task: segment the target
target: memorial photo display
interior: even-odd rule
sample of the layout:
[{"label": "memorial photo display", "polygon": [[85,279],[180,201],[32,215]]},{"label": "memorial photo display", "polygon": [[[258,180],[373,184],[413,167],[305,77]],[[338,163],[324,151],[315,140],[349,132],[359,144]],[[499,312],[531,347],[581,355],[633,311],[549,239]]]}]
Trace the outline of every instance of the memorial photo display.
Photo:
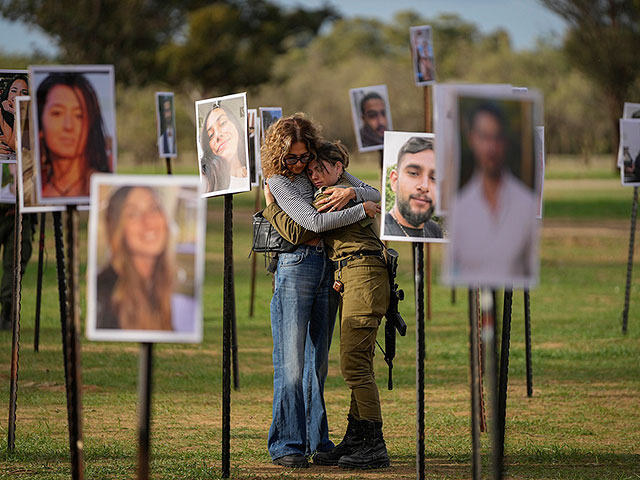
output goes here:
[{"label": "memorial photo display", "polygon": [[200,176],[203,187],[203,195],[207,197],[225,194],[249,191],[250,187],[247,116],[246,92],[227,96],[195,101],[196,126],[196,142]]},{"label": "memorial photo display", "polygon": [[89,204],[90,176],[95,173],[114,173],[116,168],[117,141],[116,133],[114,72],[111,65],[89,66],[31,66],[29,72],[33,123],[34,152],[36,180],[36,195],[40,204]]},{"label": "memorial photo display", "polygon": [[174,100],[174,96],[173,92],[156,92],[155,96],[156,102],[157,146],[158,144],[158,152],[160,157],[171,158],[177,157],[177,148],[176,125]]},{"label": "memorial photo display", "polygon": [[412,60],[414,79],[416,86],[425,86],[435,83],[435,63],[432,38],[431,26],[416,26],[410,28],[410,33]]},{"label": "memorial photo display", "polygon": [[539,94],[533,91],[501,96],[459,94],[456,98],[456,172],[450,214],[450,247],[446,256],[445,281],[454,285],[479,286],[499,288],[506,287],[529,288],[537,282],[538,272],[537,245],[537,216],[539,207],[536,185],[538,178],[537,142],[535,125],[541,118]]},{"label": "memorial photo display", "polygon": [[283,117],[283,112],[281,107],[260,107],[259,110],[261,130],[261,139],[263,142],[270,127],[279,119]]},{"label": "memorial photo display", "polygon": [[201,299],[204,268],[205,202],[199,191],[199,180],[196,176],[120,175],[95,175],[92,179],[89,236],[87,323],[87,338],[95,340],[150,342],[200,342],[202,337],[202,314]]},{"label": "memorial photo display", "polygon": [[618,159],[621,175],[621,182],[623,186],[640,186],[640,119],[619,119],[620,129],[620,148],[621,154]]},{"label": "memorial photo display", "polygon": [[430,133],[408,132],[392,132],[386,131],[384,138],[383,173],[384,187],[381,221],[381,239],[416,242],[444,242],[446,229],[443,218],[434,217],[437,196],[435,148],[435,135]]},{"label": "memorial photo display", "polygon": [[0,70],[0,163],[9,162],[15,162],[16,158],[16,136],[15,131],[16,101],[16,97],[28,95],[28,78],[26,70]]},{"label": "memorial photo display", "polygon": [[393,130],[392,126],[388,94],[386,85],[373,86],[351,89],[350,94],[351,108],[356,139],[359,151],[364,152],[383,149],[384,137],[384,132],[388,130]]}]

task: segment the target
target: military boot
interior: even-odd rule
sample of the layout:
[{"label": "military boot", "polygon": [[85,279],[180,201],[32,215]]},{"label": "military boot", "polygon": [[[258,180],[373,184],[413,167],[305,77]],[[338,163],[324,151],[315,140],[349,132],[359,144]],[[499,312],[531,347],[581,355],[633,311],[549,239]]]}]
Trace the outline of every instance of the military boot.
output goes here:
[{"label": "military boot", "polygon": [[389,458],[382,432],[382,422],[377,422],[361,420],[361,426],[364,437],[363,445],[350,455],[341,456],[338,462],[339,467],[351,469],[370,469],[388,467],[390,464]]},{"label": "military boot", "polygon": [[364,441],[360,421],[355,419],[352,415],[348,414],[348,425],[344,437],[340,443],[332,449],[326,452],[317,452],[313,460],[314,464],[325,466],[333,466],[338,465],[338,462],[342,456],[349,455],[353,453],[362,446]]},{"label": "military boot", "polygon": [[11,305],[9,304],[7,305],[3,304],[1,309],[0,318],[0,330],[10,330],[12,326],[11,311]]}]

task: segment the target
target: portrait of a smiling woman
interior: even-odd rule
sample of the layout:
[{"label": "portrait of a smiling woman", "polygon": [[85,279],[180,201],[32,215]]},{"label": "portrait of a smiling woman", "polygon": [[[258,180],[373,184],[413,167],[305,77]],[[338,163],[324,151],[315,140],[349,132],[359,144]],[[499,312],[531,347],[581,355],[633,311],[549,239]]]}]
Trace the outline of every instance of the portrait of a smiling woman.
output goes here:
[{"label": "portrait of a smiling woman", "polygon": [[[200,268],[198,262],[201,254],[200,215],[202,199],[199,192],[197,176],[189,177],[189,184],[181,183],[180,177],[154,179],[150,176],[96,175],[93,180],[90,227],[89,294],[90,298],[88,332],[98,332],[96,339],[115,339],[100,338],[100,332],[107,336],[125,335],[122,340],[138,339],[140,335],[159,335],[159,341],[176,341],[172,336],[183,338],[196,335],[199,315]],[[140,332],[129,338],[127,332]],[[154,181],[166,184],[153,185]]]},{"label": "portrait of a smiling woman", "polygon": [[199,127],[197,141],[200,171],[205,196],[211,196],[223,193],[232,193],[250,190],[250,184],[248,160],[247,137],[246,94],[242,94],[199,101],[196,104],[196,114]]},{"label": "portrait of a smiling woman", "polygon": [[[113,110],[113,94],[108,87],[101,90],[97,90],[90,77],[104,76],[98,82],[108,85],[109,69],[102,74],[77,71],[55,71],[38,73],[39,81],[35,87],[37,130],[36,148],[38,149],[39,193],[42,203],[88,203],[90,177],[95,172],[113,172],[113,138],[111,132],[115,130],[114,125],[107,125],[101,105],[111,105],[107,110]],[[109,111],[108,120],[113,120],[113,112]]]}]

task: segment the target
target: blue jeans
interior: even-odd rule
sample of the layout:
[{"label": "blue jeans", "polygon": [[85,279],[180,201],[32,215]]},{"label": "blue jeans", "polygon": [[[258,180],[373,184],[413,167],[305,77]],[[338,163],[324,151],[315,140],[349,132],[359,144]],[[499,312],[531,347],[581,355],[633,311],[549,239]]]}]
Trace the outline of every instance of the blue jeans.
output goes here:
[{"label": "blue jeans", "polygon": [[322,247],[302,245],[292,253],[280,254],[275,279],[275,288],[271,304],[271,321],[273,341],[274,390],[272,420],[268,440],[268,449],[272,460],[291,454],[311,455],[316,451],[328,451],[334,446],[329,439],[324,394],[324,385],[328,369],[328,354],[337,310],[338,300],[332,288],[333,278],[333,266]]}]

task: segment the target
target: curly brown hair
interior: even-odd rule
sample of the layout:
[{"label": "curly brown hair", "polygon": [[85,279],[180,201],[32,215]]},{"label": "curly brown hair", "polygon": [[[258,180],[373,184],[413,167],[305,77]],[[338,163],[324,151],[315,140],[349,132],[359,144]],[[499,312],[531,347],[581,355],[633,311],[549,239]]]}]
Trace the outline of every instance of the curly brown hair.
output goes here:
[{"label": "curly brown hair", "polygon": [[308,118],[302,113],[297,113],[290,116],[281,118],[274,123],[268,130],[265,140],[261,148],[261,158],[263,174],[264,178],[269,178],[274,175],[282,175],[292,179],[293,174],[287,167],[284,159],[293,144],[297,142],[303,142],[311,153],[315,155],[319,146],[323,141],[320,133],[321,127]]}]

